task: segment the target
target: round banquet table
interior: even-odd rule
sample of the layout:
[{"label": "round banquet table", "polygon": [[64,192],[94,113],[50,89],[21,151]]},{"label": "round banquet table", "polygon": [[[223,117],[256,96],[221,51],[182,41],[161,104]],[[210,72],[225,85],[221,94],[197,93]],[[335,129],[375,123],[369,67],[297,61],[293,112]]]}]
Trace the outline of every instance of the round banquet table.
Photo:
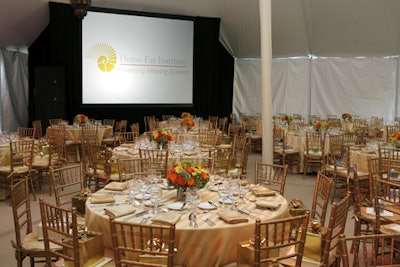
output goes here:
[{"label": "round banquet table", "polygon": [[[65,128],[65,135],[68,141],[72,143],[78,143],[81,141],[82,137],[82,130],[80,127],[76,127],[72,125],[66,125]],[[105,138],[106,138],[113,134],[113,127],[109,125],[99,125],[97,129],[97,135],[99,143]]]},{"label": "round banquet table", "polygon": [[[218,193],[205,188],[198,191],[202,202],[212,201],[218,205],[218,208],[210,211],[206,211],[199,208],[197,218],[198,224],[198,228],[194,228],[189,225],[188,217],[190,213],[188,209],[182,210],[180,219],[176,224],[176,241],[175,245],[178,249],[174,259],[175,264],[189,267],[194,266],[219,266],[236,261],[238,243],[247,240],[254,235],[255,222],[255,218],[259,218],[264,221],[287,217],[289,213],[287,200],[282,196],[278,194],[266,198],[281,204],[277,209],[272,210],[255,208],[254,198],[248,198],[254,201],[246,201],[238,207],[239,209],[252,215],[252,217],[248,217],[248,222],[233,224],[229,224],[219,218],[217,212],[222,210],[222,204],[218,202]],[[112,242],[108,216],[104,214],[104,208],[108,206],[127,205],[126,201],[128,197],[128,191],[111,191],[103,189],[94,194],[114,193],[115,204],[92,204],[90,197],[86,202],[86,224],[90,229],[103,233],[104,246],[108,248],[112,248]],[[163,199],[164,203],[160,207],[160,212],[169,212],[168,205],[177,201],[177,189],[163,189]],[[118,220],[139,223],[143,217],[136,217],[131,214],[115,219]],[[211,226],[203,220],[206,216],[216,224]],[[150,207],[137,207],[135,214]],[[152,223],[150,218],[147,223]]]},{"label": "round banquet table", "polygon": [[[204,147],[202,148],[189,150],[177,149],[173,151],[169,150],[168,159],[168,167],[170,167],[174,164],[178,162],[182,158],[209,158],[209,151],[211,147]],[[114,148],[112,153],[114,157],[121,159],[137,158],[140,156],[139,151],[135,146],[135,144],[124,144]]]}]

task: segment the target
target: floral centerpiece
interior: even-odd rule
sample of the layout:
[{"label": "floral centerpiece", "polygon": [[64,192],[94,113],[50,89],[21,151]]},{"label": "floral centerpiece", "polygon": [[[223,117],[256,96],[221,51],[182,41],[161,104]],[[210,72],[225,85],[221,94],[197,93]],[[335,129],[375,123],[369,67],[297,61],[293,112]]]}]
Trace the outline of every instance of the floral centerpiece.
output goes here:
[{"label": "floral centerpiece", "polygon": [[348,113],[343,113],[342,116],[343,121],[347,122],[351,122],[352,120],[352,115]]},{"label": "floral centerpiece", "polygon": [[323,120],[324,121],[317,121],[315,125],[315,129],[318,131],[325,131],[329,128],[329,124],[328,122]]},{"label": "floral centerpiece", "polygon": [[192,115],[190,113],[186,112],[182,112],[181,117],[183,119],[188,118],[192,118]]},{"label": "floral centerpiece", "polygon": [[397,148],[400,148],[400,132],[398,132],[393,134],[392,134],[389,140],[391,144]]},{"label": "floral centerpiece", "polygon": [[75,116],[73,122],[74,120],[74,123],[78,124],[78,125],[86,123],[88,121],[88,117],[86,115],[82,114],[79,114]]},{"label": "floral centerpiece", "polygon": [[171,132],[164,129],[160,129],[152,132],[151,136],[151,140],[155,141],[156,142],[161,145],[164,145],[173,140],[173,137]]},{"label": "floral centerpiece", "polygon": [[167,177],[168,185],[178,189],[178,199],[182,193],[185,192],[188,188],[199,189],[203,188],[208,182],[210,180],[210,176],[208,170],[202,167],[201,164],[196,164],[192,161],[182,161],[173,165],[171,169],[167,173]]},{"label": "floral centerpiece", "polygon": [[195,123],[191,117],[189,118],[183,118],[180,120],[180,124],[182,127],[186,127],[187,130],[189,130],[196,125],[195,124]]},{"label": "floral centerpiece", "polygon": [[285,115],[281,117],[281,120],[287,124],[288,126],[293,119],[293,116],[289,115]]}]

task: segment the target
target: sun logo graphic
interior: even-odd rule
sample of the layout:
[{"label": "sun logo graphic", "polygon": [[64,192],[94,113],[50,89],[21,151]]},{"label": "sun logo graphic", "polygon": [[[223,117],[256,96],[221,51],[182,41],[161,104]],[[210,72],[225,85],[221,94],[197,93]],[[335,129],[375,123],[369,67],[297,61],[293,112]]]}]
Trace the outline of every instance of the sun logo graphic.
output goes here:
[{"label": "sun logo graphic", "polygon": [[92,58],[97,60],[97,65],[100,70],[104,72],[109,72],[113,70],[116,65],[117,61],[117,55],[115,51],[112,46],[109,45],[104,43],[100,43],[96,45],[95,45],[89,49],[87,53],[87,57]]}]

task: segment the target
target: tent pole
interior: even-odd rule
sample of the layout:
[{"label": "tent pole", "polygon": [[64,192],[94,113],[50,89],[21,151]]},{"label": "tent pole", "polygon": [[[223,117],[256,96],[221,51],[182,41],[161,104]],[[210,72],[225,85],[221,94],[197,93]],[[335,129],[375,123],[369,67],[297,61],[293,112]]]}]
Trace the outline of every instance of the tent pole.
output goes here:
[{"label": "tent pole", "polygon": [[261,81],[262,127],[262,161],[268,163],[273,163],[273,143],[272,104],[272,52],[271,29],[271,0],[259,0],[260,24],[261,48]]}]

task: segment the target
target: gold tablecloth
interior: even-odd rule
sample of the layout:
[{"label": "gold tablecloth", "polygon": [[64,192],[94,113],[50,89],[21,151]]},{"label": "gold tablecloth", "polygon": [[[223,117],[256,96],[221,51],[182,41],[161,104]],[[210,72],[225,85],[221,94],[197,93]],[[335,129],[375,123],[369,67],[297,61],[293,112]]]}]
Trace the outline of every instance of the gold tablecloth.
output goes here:
[{"label": "gold tablecloth", "polygon": [[368,167],[368,160],[372,158],[376,158],[379,157],[378,152],[378,151],[371,150],[365,149],[357,149],[359,150],[350,149],[350,163],[356,166],[358,171],[367,172],[369,172]]},{"label": "gold tablecloth", "polygon": [[[72,143],[78,143],[81,141],[82,137],[82,129],[71,125],[67,125],[65,128],[65,133],[67,140],[71,142]],[[99,125],[97,131],[97,135],[99,143],[105,138],[106,138],[113,134],[113,127],[109,125]]]},{"label": "gold tablecloth", "polygon": [[[176,226],[176,246],[178,250],[174,259],[175,264],[189,267],[194,266],[219,266],[236,261],[236,249],[238,242],[249,240],[254,233],[255,222],[254,218],[258,217],[264,220],[271,220],[281,218],[288,216],[288,204],[286,199],[280,195],[269,197],[270,200],[280,202],[281,206],[275,210],[266,210],[256,209],[255,203],[249,201],[238,208],[255,216],[246,223],[228,224],[221,220],[217,214],[220,208],[206,212],[200,209],[197,218],[198,224],[198,228],[190,227],[188,217],[190,211],[186,210],[182,211],[182,215]],[[86,224],[93,230],[103,232],[104,246],[111,249],[112,245],[108,216],[104,215],[104,209],[107,204],[92,204],[89,198],[86,203]],[[167,209],[168,204],[176,202],[177,198],[177,193],[176,189],[170,190],[163,190],[163,199],[165,203],[159,208]],[[211,201],[218,204],[218,193],[203,188],[199,193],[202,201]],[[115,196],[116,204],[124,203],[127,198],[127,192],[118,192]],[[129,222],[140,222],[143,217],[129,217],[132,215],[127,215],[116,220],[123,220],[127,218]],[[211,226],[203,220],[207,215],[215,224],[215,226]],[[105,193],[104,189],[97,193]],[[139,208],[136,212],[140,212],[143,208]]]},{"label": "gold tablecloth", "polygon": [[6,166],[10,164],[10,147],[9,143],[3,143],[5,144],[0,144],[0,166]]}]

